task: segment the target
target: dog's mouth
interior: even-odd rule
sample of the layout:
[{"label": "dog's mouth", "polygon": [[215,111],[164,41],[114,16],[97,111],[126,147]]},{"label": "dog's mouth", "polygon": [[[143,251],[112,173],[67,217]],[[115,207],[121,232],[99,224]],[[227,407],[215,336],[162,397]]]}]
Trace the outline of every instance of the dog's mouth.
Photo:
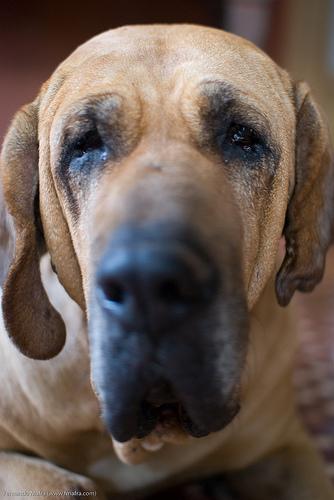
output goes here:
[{"label": "dog's mouth", "polygon": [[[115,439],[120,442],[126,442],[133,438],[142,439],[153,433],[169,434],[171,429],[194,438],[202,438],[213,432],[220,430],[228,424],[235,415],[238,409],[238,392],[235,386],[226,399],[222,399],[216,391],[212,393],[208,390],[200,400],[196,396],[196,390],[192,383],[192,387],[180,395],[176,386],[163,378],[158,378],[150,388],[145,391],[137,386],[132,386],[132,390],[128,390],[129,399],[116,407],[115,399],[114,404],[110,403],[103,407],[108,411],[104,412],[105,421],[110,432]],[[198,390],[204,389],[198,385]],[[142,398],[139,397],[142,390]]]},{"label": "dog's mouth", "polygon": [[[180,445],[194,438],[199,438],[207,436],[211,432],[204,431],[197,426],[188,415],[183,405],[179,402],[174,402],[150,407],[150,413],[146,415],[147,419],[139,426],[138,431],[135,437],[125,442],[119,442],[113,438],[115,451],[119,459],[125,463],[130,464],[138,464],[147,460],[151,454],[160,450],[167,444]],[[239,405],[233,405],[233,411],[229,411],[226,415],[224,424],[226,425],[232,420],[239,410]]]},{"label": "dog's mouth", "polygon": [[148,403],[144,403],[144,408],[136,436],[140,440],[148,435],[153,431],[160,433],[168,432],[172,429],[178,429],[185,434],[197,438],[206,436],[208,432],[201,429],[194,423],[188,415],[183,405],[179,402],[174,402],[155,406]]}]

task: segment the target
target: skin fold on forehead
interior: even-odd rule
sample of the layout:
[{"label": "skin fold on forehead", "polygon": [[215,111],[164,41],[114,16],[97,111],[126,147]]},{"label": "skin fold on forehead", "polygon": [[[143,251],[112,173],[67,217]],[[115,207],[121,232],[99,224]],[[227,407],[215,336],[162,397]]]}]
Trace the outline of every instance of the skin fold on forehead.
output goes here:
[{"label": "skin fold on forehead", "polygon": [[49,81],[49,88],[42,102],[41,114],[43,115],[43,103],[48,106],[53,98],[52,86],[59,87],[59,78],[64,89],[57,101],[72,101],[74,97],[106,85],[111,78],[126,84],[140,86],[144,91],[149,81],[159,80],[159,86],[174,85],[178,80],[194,78],[198,81],[205,75],[206,79],[219,76],[227,81],[232,82],[250,96],[256,96],[256,100],[265,102],[270,98],[273,109],[276,105],[282,106],[282,99],[288,107],[290,81],[287,74],[279,68],[265,53],[249,42],[229,33],[211,28],[187,25],[158,25],[150,27],[142,26],[131,26],[108,31],[93,38],[79,47],[59,66]]},{"label": "skin fold on forehead", "polygon": [[156,113],[156,108],[165,103],[165,110],[178,108],[181,100],[191,100],[203,83],[219,81],[228,84],[253,105],[269,120],[275,118],[275,132],[279,141],[286,140],[286,127],[294,125],[294,111],[291,101],[291,83],[287,74],[283,71],[265,54],[252,44],[234,35],[216,29],[183,25],[159,25],[150,27],[142,26],[131,26],[108,31],[88,41],[72,53],[57,69],[45,86],[41,96],[39,116],[42,130],[48,132],[56,119],[83,96],[96,95],[110,91],[124,95],[132,107],[136,102],[147,114],[152,107],[151,119]]}]

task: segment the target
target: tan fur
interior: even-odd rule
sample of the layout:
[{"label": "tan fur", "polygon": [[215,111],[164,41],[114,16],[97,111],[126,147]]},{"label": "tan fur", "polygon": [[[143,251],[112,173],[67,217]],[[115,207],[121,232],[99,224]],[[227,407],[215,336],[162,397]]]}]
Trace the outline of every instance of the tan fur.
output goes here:
[{"label": "tan fur", "polygon": [[[327,130],[307,86],[293,84],[287,74],[250,43],[222,31],[192,26],[125,27],[102,34],[78,48],[57,70],[44,86],[35,102],[17,114],[5,142],[1,159],[1,175],[6,207],[11,217],[0,236],[14,256],[4,287],[3,312],[9,335],[23,353],[40,361],[23,356],[9,339],[3,323],[0,332],[1,395],[0,420],[0,490],[52,490],[99,489],[98,498],[103,499],[107,493],[157,489],[189,478],[229,472],[232,487],[246,500],[332,500],[334,493],[319,459],[296,416],[292,383],[295,335],[290,310],[280,308],[275,298],[275,275],[278,270],[278,248],[286,220],[287,255],[277,279],[277,296],[283,305],[289,301],[295,289],[309,290],[321,279],[325,254],[331,238],[332,202],[334,191]],[[242,243],[243,275],[251,321],[249,348],[242,383],[242,410],[223,431],[179,445],[166,444],[161,450],[145,455],[145,462],[132,468],[119,462],[100,418],[98,403],[91,386],[85,309],[89,298],[93,262],[99,257],[108,234],[133,211],[138,221],[156,210],[178,219],[178,199],[188,200],[186,214],[210,241],[212,254],[221,256],[221,242],[213,242],[210,221],[223,218],[225,234],[235,237],[236,227],[248,228],[238,237]],[[211,154],[203,155],[194,146],[199,139],[198,107],[203,105],[196,89],[203,80],[207,82],[227,81],[239,90],[240,98],[266,118],[280,150],[280,161],[270,193],[261,188],[264,182],[259,176],[256,187],[228,179]],[[125,108],[128,156],[90,187],[88,194],[80,198],[80,217],[78,221],[55,173],[63,129],[84,98],[113,91],[115,110],[120,103]],[[40,194],[40,211],[48,256],[41,260],[43,287],[39,278],[38,262],[45,249],[36,235],[33,202],[38,185]],[[162,190],[155,175],[146,173],[167,166],[170,170],[162,188],[174,195],[159,206],[159,196],[148,203],[145,193]],[[208,201],[204,211],[182,186],[202,186],[198,196]],[[43,309],[43,317],[31,306],[31,288],[37,289],[38,305]],[[60,281],[50,269],[50,255]],[[61,351],[64,338],[63,321],[66,327],[66,344]],[[9,232],[17,247],[8,244]]]}]

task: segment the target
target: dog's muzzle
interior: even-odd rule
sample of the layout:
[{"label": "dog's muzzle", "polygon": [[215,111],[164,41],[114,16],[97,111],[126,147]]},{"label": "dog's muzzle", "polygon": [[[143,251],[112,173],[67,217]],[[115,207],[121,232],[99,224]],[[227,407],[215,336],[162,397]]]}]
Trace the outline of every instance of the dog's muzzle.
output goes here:
[{"label": "dog's muzzle", "polygon": [[199,437],[220,429],[230,421],[239,409],[231,390],[227,398],[222,397],[221,381],[214,372],[219,357],[216,344],[210,336],[217,320],[217,302],[221,287],[221,277],[217,267],[196,238],[188,231],[157,227],[146,230],[127,227],[119,230],[114,234],[97,268],[95,292],[95,309],[92,314],[91,337],[94,383],[101,401],[104,420],[113,437],[119,441],[126,441],[133,437],[144,437],[160,424],[170,417],[177,420],[187,433]]}]

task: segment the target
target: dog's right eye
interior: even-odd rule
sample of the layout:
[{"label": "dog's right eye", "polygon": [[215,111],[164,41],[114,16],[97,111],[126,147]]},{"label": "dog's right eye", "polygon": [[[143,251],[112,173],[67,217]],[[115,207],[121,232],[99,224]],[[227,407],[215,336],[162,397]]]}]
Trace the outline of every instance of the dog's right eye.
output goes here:
[{"label": "dog's right eye", "polygon": [[91,129],[76,139],[71,141],[65,153],[65,157],[63,160],[70,169],[74,171],[89,167],[93,165],[104,163],[108,157],[108,149],[100,135],[97,129]]}]

